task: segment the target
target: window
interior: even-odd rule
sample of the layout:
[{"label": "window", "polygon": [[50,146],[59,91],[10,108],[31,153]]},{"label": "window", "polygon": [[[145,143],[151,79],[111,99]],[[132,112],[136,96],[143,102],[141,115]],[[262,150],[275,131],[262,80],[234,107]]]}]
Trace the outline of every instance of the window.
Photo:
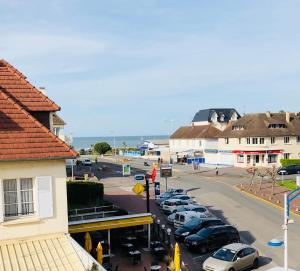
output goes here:
[{"label": "window", "polygon": [[268,163],[277,163],[277,158],[278,156],[273,154],[269,154],[268,157]]},{"label": "window", "polygon": [[296,138],[297,143],[300,143],[300,136],[297,136],[297,140]]},{"label": "window", "polygon": [[258,144],[258,138],[252,138],[252,144]]},{"label": "window", "polygon": [[225,144],[229,144],[229,138],[225,138]]},{"label": "window", "polygon": [[284,124],[269,124],[268,128],[275,129],[286,128],[288,127]]},{"label": "window", "polygon": [[202,142],[203,141],[199,140],[199,146],[202,146]]},{"label": "window", "polygon": [[260,138],[260,144],[264,144],[265,139],[264,138]]},{"label": "window", "polygon": [[250,164],[250,159],[251,159],[249,154],[248,156],[247,154],[247,164]]},{"label": "window", "polygon": [[54,127],[54,134],[57,136],[61,135],[60,134],[60,128],[58,127]]},{"label": "window", "polygon": [[242,143],[242,139],[240,138],[238,138],[239,145],[240,144]]},{"label": "window", "polygon": [[247,144],[250,144],[251,142],[250,138],[247,138]]},{"label": "window", "polygon": [[30,178],[23,178],[19,179],[9,179],[3,180],[4,205],[4,217],[8,218],[9,217],[13,217],[17,216],[33,214],[34,212],[33,189],[33,180]]},{"label": "window", "polygon": [[284,159],[289,159],[290,157],[290,153],[284,153]]},{"label": "window", "polygon": [[237,162],[240,163],[244,163],[244,156],[245,155],[241,154],[237,156]]},{"label": "window", "polygon": [[286,136],[285,138],[284,136],[284,143],[287,144],[289,143],[290,139],[290,138]]},{"label": "window", "polygon": [[271,144],[275,144],[276,141],[275,137],[271,137]]}]

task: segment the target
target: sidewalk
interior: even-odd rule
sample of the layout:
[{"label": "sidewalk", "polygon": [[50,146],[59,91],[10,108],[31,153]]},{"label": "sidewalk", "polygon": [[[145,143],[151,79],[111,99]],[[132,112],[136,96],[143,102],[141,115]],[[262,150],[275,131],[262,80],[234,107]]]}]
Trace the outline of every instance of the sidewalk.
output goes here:
[{"label": "sidewalk", "polygon": [[[287,188],[276,185],[275,184],[274,190],[274,194],[272,194],[272,183],[273,182],[269,181],[263,183],[261,189],[259,187],[259,182],[255,182],[253,185],[247,184],[240,184],[236,185],[236,188],[244,192],[264,201],[268,202],[281,208],[284,208],[284,194],[290,192]],[[290,206],[290,210],[295,213],[295,214],[300,215],[300,198],[295,198]]]}]

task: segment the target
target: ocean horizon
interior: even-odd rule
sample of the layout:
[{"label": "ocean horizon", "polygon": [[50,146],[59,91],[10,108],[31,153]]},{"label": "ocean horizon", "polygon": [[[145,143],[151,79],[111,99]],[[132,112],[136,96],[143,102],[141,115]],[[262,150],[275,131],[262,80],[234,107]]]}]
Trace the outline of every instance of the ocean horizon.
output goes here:
[{"label": "ocean horizon", "polygon": [[114,136],[100,137],[74,137],[73,140],[73,144],[72,144],[75,149],[75,150],[86,149],[99,142],[107,142],[113,149],[114,145],[114,137],[115,139],[115,144],[117,148],[122,147],[124,146],[124,142],[127,147],[136,147],[140,146],[143,142],[145,140],[154,140],[167,139],[169,135],[151,135],[149,136],[120,136],[112,137]]}]

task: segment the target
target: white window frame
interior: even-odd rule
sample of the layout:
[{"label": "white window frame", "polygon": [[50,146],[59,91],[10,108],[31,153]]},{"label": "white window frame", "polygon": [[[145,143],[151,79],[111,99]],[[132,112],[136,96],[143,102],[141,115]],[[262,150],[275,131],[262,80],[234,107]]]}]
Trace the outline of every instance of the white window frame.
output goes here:
[{"label": "white window frame", "polygon": [[[258,143],[258,138],[254,137],[256,138],[252,138],[252,143],[253,145],[257,145]],[[256,140],[256,144],[255,142]]]},{"label": "white window frame", "polygon": [[284,153],[283,156],[284,154],[284,159],[290,159],[290,153]]},{"label": "white window frame", "polygon": [[[37,214],[36,209],[37,205],[36,194],[36,189],[35,178],[31,177],[22,177],[20,178],[5,178],[0,180],[1,181],[2,189],[1,194],[2,192],[2,207],[3,217],[4,221],[12,220],[27,217],[31,217],[36,215]],[[4,190],[4,181],[6,180],[16,180],[17,182],[17,197],[18,211],[18,215],[14,216],[6,216],[5,213],[5,209]],[[31,179],[32,181],[33,202],[33,213],[25,214],[19,214],[19,211],[20,213],[22,209],[21,194],[21,179]]]},{"label": "white window frame", "polygon": [[296,136],[296,142],[299,143],[300,143],[300,136]]},{"label": "white window frame", "polygon": [[265,144],[265,137],[264,139],[263,137],[259,139],[259,143],[261,144]]},{"label": "white window frame", "polygon": [[225,144],[229,144],[229,138],[225,138]]},{"label": "white window frame", "polygon": [[251,144],[251,138],[247,138],[247,140],[246,140],[248,145]]}]

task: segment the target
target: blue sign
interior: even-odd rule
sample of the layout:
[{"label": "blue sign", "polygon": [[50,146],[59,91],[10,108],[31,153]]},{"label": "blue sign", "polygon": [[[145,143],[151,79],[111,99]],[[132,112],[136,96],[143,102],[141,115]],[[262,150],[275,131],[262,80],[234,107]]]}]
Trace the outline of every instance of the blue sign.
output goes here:
[{"label": "blue sign", "polygon": [[272,247],[279,247],[283,245],[285,243],[281,240],[277,239],[272,239],[272,240],[268,242],[268,245]]}]

